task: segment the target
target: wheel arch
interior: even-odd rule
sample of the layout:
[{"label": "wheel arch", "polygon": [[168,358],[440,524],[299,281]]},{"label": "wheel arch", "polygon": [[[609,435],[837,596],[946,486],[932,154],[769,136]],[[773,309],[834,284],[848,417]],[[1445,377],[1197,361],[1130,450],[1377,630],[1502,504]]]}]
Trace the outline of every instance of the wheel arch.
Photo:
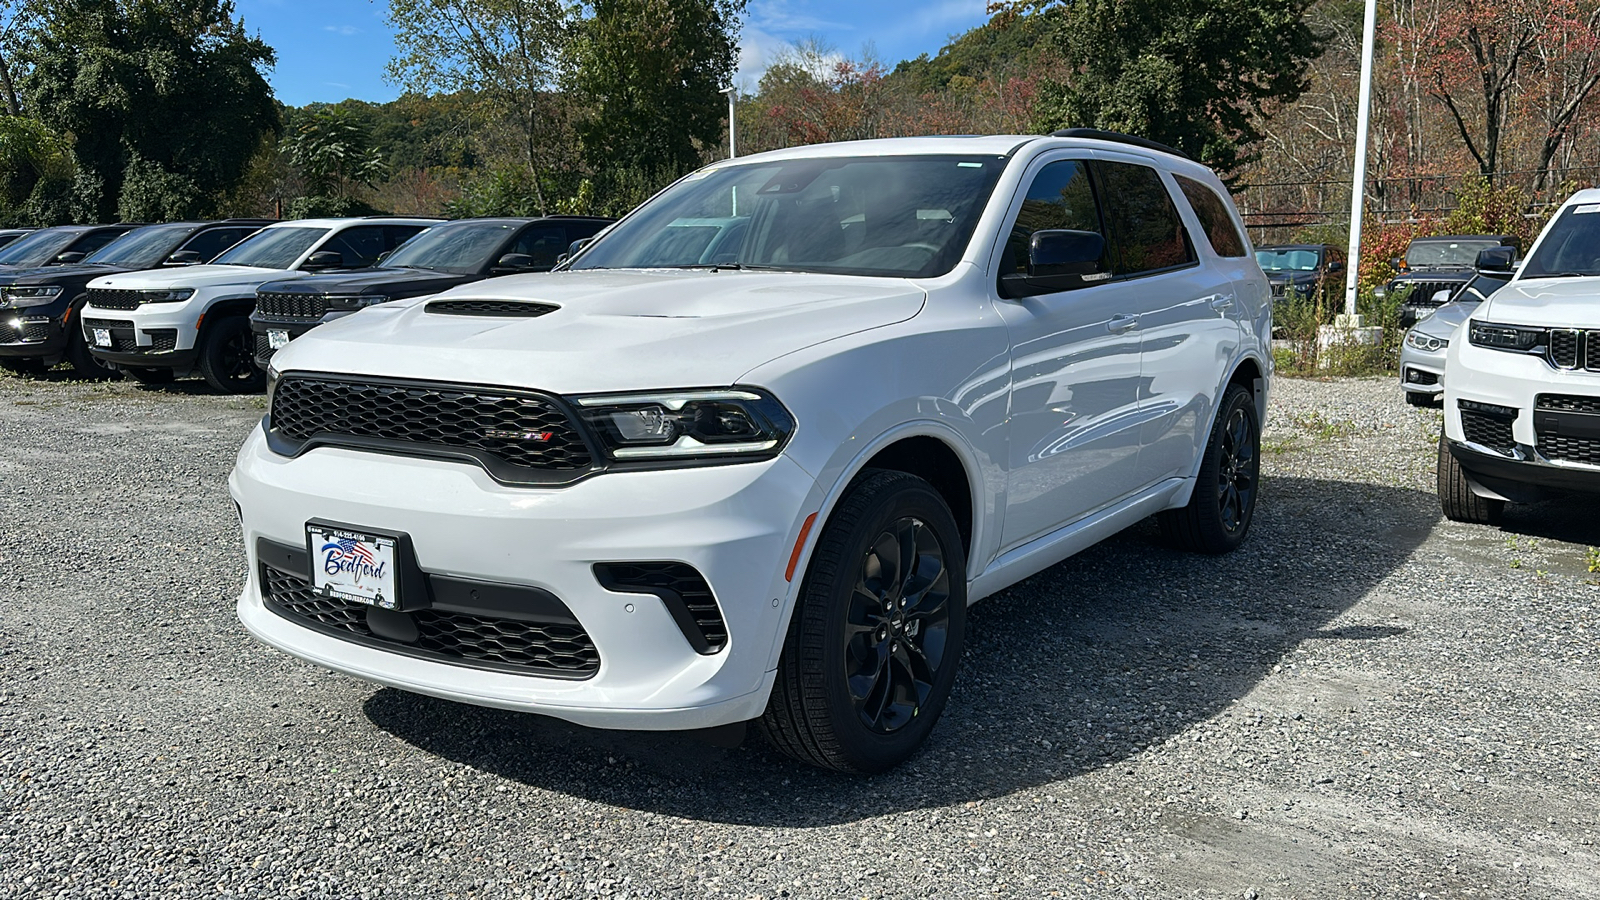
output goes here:
[{"label": "wheel arch", "polygon": [[1199,443],[1194,463],[1188,478],[1188,484],[1174,495],[1168,507],[1174,509],[1183,507],[1188,503],[1200,468],[1204,460],[1204,449],[1209,446],[1213,430],[1217,425],[1215,410],[1229,386],[1238,385],[1251,393],[1258,418],[1258,427],[1264,427],[1266,419],[1270,365],[1253,352],[1244,355],[1231,366],[1226,378],[1218,384],[1211,407],[1212,413],[1204,435],[1204,440]]}]

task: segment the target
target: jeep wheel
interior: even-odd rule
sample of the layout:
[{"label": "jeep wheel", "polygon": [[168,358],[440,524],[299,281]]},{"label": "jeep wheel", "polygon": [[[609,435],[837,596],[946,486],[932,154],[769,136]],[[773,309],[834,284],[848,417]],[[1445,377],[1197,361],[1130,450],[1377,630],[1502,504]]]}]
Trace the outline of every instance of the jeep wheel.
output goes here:
[{"label": "jeep wheel", "polygon": [[1480,524],[1497,525],[1501,520],[1507,501],[1481,497],[1474,493],[1458,461],[1450,451],[1442,434],[1438,449],[1437,478],[1437,491],[1444,516],[1452,521]]},{"label": "jeep wheel", "polygon": [[887,770],[911,756],[927,737],[948,700],[963,645],[966,605],[966,575],[963,549],[957,526],[941,496],[924,480],[901,472],[868,470],[850,487],[821,533],[789,625],[774,687],[760,726],[771,745],[802,762],[846,772],[869,773]]},{"label": "jeep wheel", "polygon": [[254,359],[254,340],[248,319],[243,316],[233,315],[224,318],[212,325],[202,337],[199,359],[200,372],[206,381],[214,390],[224,393],[255,393],[265,390],[265,373],[256,366]]},{"label": "jeep wheel", "polygon": [[1163,537],[1180,549],[1211,554],[1230,552],[1242,542],[1248,533],[1259,488],[1260,430],[1257,412],[1250,392],[1235,383],[1224,392],[1189,503],[1184,508],[1162,511],[1157,518]]}]

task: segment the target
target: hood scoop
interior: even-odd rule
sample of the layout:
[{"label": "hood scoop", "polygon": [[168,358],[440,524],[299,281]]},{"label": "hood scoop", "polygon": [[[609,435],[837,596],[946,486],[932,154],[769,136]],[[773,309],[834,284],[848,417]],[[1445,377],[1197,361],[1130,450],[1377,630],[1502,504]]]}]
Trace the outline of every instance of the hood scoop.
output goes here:
[{"label": "hood scoop", "polygon": [[507,300],[479,299],[433,300],[425,305],[425,312],[435,314],[486,317],[529,318],[539,317],[559,309],[556,305],[542,303]]}]

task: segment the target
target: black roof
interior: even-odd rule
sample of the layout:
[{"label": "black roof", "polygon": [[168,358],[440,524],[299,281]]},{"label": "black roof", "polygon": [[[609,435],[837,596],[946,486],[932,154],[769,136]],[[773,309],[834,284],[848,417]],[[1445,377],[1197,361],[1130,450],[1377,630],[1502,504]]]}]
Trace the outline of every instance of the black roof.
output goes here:
[{"label": "black roof", "polygon": [[1092,128],[1074,127],[1051,132],[1050,137],[1076,138],[1100,140],[1121,143],[1170,154],[1185,159],[1191,159],[1185,153],[1167,145],[1142,137],[1116,132]]}]

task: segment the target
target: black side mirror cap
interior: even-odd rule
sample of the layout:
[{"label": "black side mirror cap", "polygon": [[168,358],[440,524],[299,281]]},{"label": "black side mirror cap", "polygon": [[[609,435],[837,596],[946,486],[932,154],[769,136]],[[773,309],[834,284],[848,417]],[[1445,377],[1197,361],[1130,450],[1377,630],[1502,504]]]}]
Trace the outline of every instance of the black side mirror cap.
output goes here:
[{"label": "black side mirror cap", "polygon": [[1334,259],[1327,264],[1326,271],[1331,272],[1336,272],[1345,270],[1343,262]]},{"label": "black side mirror cap", "polygon": [[1105,249],[1105,237],[1095,232],[1060,229],[1048,229],[1034,232],[1030,239],[1029,262],[1027,273],[1009,274],[1002,277],[1002,284],[1008,296],[1026,296],[1073,289],[1110,278],[1110,273],[1102,270],[1101,262]]},{"label": "black side mirror cap", "polygon": [[1515,248],[1507,246],[1480,249],[1475,261],[1475,269],[1480,272],[1509,274],[1515,271]]},{"label": "black side mirror cap", "polygon": [[165,264],[175,266],[185,266],[198,264],[202,262],[201,254],[197,251],[193,250],[180,250],[171,254],[167,259]]},{"label": "black side mirror cap", "polygon": [[69,265],[77,263],[86,257],[86,253],[75,251],[68,251],[58,255],[52,260],[52,264],[61,265]]},{"label": "black side mirror cap", "polygon": [[575,255],[588,244],[594,240],[594,237],[578,239],[570,243],[566,254],[569,258]]},{"label": "black side mirror cap", "polygon": [[305,270],[316,269],[339,268],[344,266],[343,254],[336,251],[320,251],[312,254],[301,267]]},{"label": "black side mirror cap", "polygon": [[512,272],[520,272],[543,271],[547,270],[551,267],[539,265],[531,255],[519,253],[508,253],[499,258],[494,267],[495,271]]}]

